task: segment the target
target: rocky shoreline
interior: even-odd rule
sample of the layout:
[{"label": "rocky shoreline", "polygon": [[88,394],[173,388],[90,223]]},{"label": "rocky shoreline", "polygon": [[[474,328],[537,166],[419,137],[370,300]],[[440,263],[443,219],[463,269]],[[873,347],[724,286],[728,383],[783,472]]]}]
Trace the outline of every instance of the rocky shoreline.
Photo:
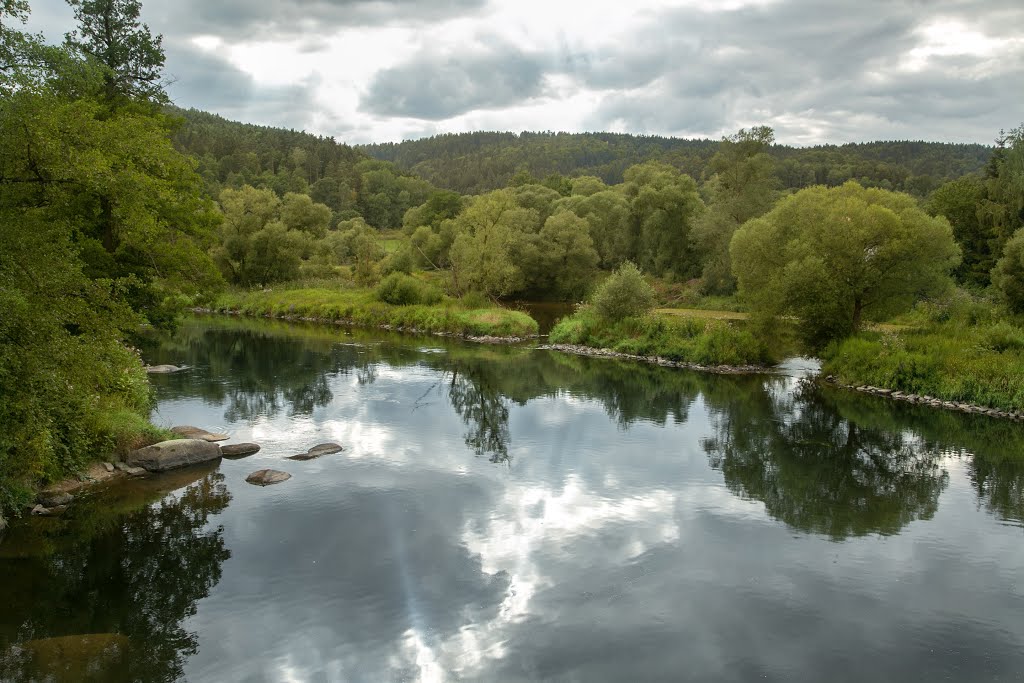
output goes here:
[{"label": "rocky shoreline", "polygon": [[599,349],[587,346],[566,344],[547,344],[536,346],[538,350],[558,351],[582,356],[631,360],[649,363],[665,367],[684,369],[719,374],[764,374],[773,371],[769,366],[759,365],[708,365],[672,360],[656,356],[645,356],[618,352],[608,349]]},{"label": "rocky shoreline", "polygon": [[514,344],[538,339],[540,335],[526,337],[504,336],[479,336],[446,332],[431,332],[412,327],[408,327],[385,324],[371,326],[363,325],[347,319],[337,319],[321,318],[313,316],[281,315],[264,314],[255,316],[235,310],[220,310],[205,308],[192,308],[191,313],[210,315],[225,315],[241,317],[253,317],[292,322],[302,322],[374,329],[379,329],[403,333],[452,338],[484,344]]},{"label": "rocky shoreline", "polygon": [[975,414],[1016,421],[1024,421],[1024,413],[1017,411],[1006,411],[974,404],[945,400],[929,396],[902,392],[890,389],[867,385],[847,384],[841,382],[831,374],[819,379],[831,386],[898,401],[970,414]]}]

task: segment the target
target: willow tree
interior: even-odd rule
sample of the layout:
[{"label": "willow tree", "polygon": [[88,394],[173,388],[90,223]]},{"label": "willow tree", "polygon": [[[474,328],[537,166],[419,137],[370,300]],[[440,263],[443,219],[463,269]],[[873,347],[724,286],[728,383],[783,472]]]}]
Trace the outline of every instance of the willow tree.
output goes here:
[{"label": "willow tree", "polygon": [[950,285],[950,271],[960,263],[960,252],[947,219],[925,214],[912,196],[878,189],[866,189],[852,181],[836,188],[812,187],[785,198],[765,216],[746,222],[733,236],[730,252],[741,295],[747,298],[759,314],[771,317],[788,314],[799,318],[804,339],[819,344],[857,332],[867,320],[881,320],[908,309],[917,300]]}]

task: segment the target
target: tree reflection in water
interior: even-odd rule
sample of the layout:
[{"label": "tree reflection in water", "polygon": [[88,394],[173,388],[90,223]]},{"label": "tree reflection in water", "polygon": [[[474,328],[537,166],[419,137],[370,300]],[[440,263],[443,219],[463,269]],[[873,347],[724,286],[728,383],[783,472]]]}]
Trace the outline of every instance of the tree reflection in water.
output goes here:
[{"label": "tree reflection in water", "polygon": [[[195,614],[198,601],[207,596],[221,576],[221,564],[231,556],[223,541],[223,527],[209,527],[210,518],[225,509],[231,499],[221,474],[199,470],[200,481],[126,515],[120,507],[140,501],[85,499],[75,505],[74,517],[62,523],[55,547],[5,563],[6,580],[21,587],[18,595],[11,596],[0,624],[0,680],[173,681],[181,678],[185,661],[198,650],[197,635],[185,629],[184,620]],[[5,553],[17,553],[16,538],[5,541]]]},{"label": "tree reflection in water", "polygon": [[722,470],[729,490],[742,497],[762,501],[770,515],[801,531],[824,534],[836,540],[873,533],[894,534],[915,519],[930,519],[937,510],[938,498],[948,481],[948,473],[937,464],[941,454],[908,432],[867,426],[846,418],[828,404],[810,383],[800,384],[794,391],[781,390],[779,379],[773,388],[770,380],[765,390],[733,395],[728,404],[715,408],[716,435],[702,443],[712,466]]}]

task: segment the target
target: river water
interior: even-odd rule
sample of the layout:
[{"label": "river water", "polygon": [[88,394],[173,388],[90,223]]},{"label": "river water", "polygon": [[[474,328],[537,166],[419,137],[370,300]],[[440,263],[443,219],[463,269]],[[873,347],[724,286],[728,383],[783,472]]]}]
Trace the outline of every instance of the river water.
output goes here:
[{"label": "river water", "polygon": [[[1024,440],[1020,425],[823,389],[801,380],[807,365],[796,361],[770,376],[725,377],[542,351],[261,321],[206,319],[187,322],[173,339],[143,349],[147,362],[194,365],[188,373],[155,377],[157,423],[196,425],[263,445],[258,455],[113,487],[79,499],[63,518],[18,521],[0,545],[0,680],[283,681],[1016,681],[1024,679]],[[244,483],[249,472],[270,467],[290,472],[293,479],[264,489]],[[302,463],[283,459],[326,440],[341,443],[345,452]]]}]

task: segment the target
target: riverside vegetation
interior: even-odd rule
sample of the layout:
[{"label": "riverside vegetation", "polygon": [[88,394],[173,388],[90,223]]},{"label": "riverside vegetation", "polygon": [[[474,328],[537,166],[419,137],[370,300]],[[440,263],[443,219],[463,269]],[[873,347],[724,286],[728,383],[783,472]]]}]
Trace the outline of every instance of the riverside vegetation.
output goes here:
[{"label": "riverside vegetation", "polygon": [[[797,150],[776,144],[770,127],[747,128],[719,141],[679,141],[618,136],[442,136],[418,142],[356,148],[304,133],[233,123],[211,114],[172,108],[163,89],[161,40],[141,22],[139,1],[71,0],[78,26],[59,47],[17,28],[30,14],[27,0],[3,0],[0,11],[0,334],[0,510],[20,509],[36,485],[78,473],[86,462],[166,437],[148,422],[151,398],[141,359],[132,348],[141,327],[172,331],[182,310],[201,308],[263,316],[307,318],[465,336],[528,337],[538,333],[534,320],[501,304],[510,299],[579,302],[578,311],[553,328],[550,341],[702,365],[768,365],[795,351],[821,356],[825,371],[852,385],[866,384],[1010,410],[1023,409],[1024,331],[1024,127],[1000,134],[996,146],[883,143]],[[728,309],[738,315],[673,316],[658,308]],[[471,183],[458,159],[481,156],[483,172]]]}]

